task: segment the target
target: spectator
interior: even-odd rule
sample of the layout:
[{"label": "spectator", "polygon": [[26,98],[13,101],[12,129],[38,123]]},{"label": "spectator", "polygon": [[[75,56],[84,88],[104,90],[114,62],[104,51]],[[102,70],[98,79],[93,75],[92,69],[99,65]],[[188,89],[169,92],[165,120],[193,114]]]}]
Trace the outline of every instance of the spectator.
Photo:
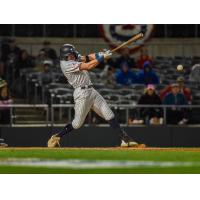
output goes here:
[{"label": "spectator", "polygon": [[134,72],[130,70],[128,65],[125,61],[125,63],[123,63],[119,72],[117,72],[116,76],[116,80],[117,84],[120,84],[125,86],[130,85],[136,83],[137,83],[137,76]]},{"label": "spectator", "polygon": [[16,64],[18,61],[20,54],[21,51],[19,47],[18,48],[14,39],[10,39],[2,45],[1,52],[1,60],[3,61],[4,65],[4,76],[7,81],[9,86],[12,88],[13,81],[15,77]]},{"label": "spectator", "polygon": [[[141,108],[140,111],[140,116],[147,122],[145,123],[156,124],[161,124],[163,123],[162,112],[161,108]],[[155,89],[154,85],[149,84],[145,90],[145,92],[140,98],[138,102],[139,105],[161,105],[162,103],[160,98],[156,92]]]},{"label": "spectator", "polygon": [[6,78],[4,76],[4,65],[3,61],[0,61],[0,77]]},{"label": "spectator", "polygon": [[192,102],[192,96],[191,91],[188,87],[184,85],[184,79],[185,81],[184,77],[178,77],[177,80],[177,82],[179,86],[180,92],[183,93],[187,100],[190,105]]},{"label": "spectator", "polygon": [[[29,95],[32,95],[34,93],[34,89],[36,85],[38,91],[39,97],[41,97],[42,88],[43,86],[48,84],[54,81],[55,79],[55,77],[52,71],[53,62],[50,60],[45,60],[42,65],[41,71],[38,71],[31,74],[33,78],[34,81],[30,81],[29,84],[29,91],[28,89]],[[31,98],[30,101],[32,100]]]},{"label": "spectator", "polygon": [[42,47],[41,51],[44,51],[47,57],[48,58],[54,60],[58,59],[57,58],[56,51],[52,48],[50,47],[51,43],[48,41],[44,41],[43,45],[43,49]]},{"label": "spectator", "polygon": [[116,60],[115,66],[118,68],[124,64],[122,63],[127,63],[127,65],[130,69],[131,68],[135,67],[135,63],[134,59],[130,57],[130,53],[128,48],[124,48],[122,51],[122,55],[117,59]]},{"label": "spectator", "polygon": [[188,105],[188,102],[184,95],[180,92],[179,85],[176,83],[171,85],[171,92],[168,93],[165,97],[163,101],[163,104],[166,105],[172,105],[172,107],[167,109],[167,123],[172,124],[186,124],[188,121],[188,114],[187,109],[183,108],[179,108],[175,106],[178,105]]},{"label": "spectator", "polygon": [[144,64],[147,60],[148,61],[152,64],[153,64],[152,58],[148,55],[148,49],[146,48],[142,48],[140,51],[140,55],[137,61],[137,66],[139,69],[143,69]]},{"label": "spectator", "polygon": [[143,66],[143,68],[138,74],[138,83],[143,84],[147,84],[145,85],[152,84],[159,84],[159,79],[157,75],[153,70],[152,68],[152,64],[148,61],[146,61]]},{"label": "spectator", "polygon": [[11,105],[13,101],[12,100],[10,97],[7,85],[7,82],[4,80],[0,79],[0,105],[3,107],[0,107],[0,123],[3,124],[9,124],[10,122],[10,108],[8,106],[10,103]]},{"label": "spectator", "polygon": [[20,54],[19,61],[18,59],[16,70],[16,77],[19,77],[19,74],[21,69],[30,68],[34,67],[34,60],[32,56],[30,56],[26,50],[22,50]]},{"label": "spectator", "polygon": [[45,51],[41,50],[40,51],[37,57],[36,56],[35,65],[35,71],[43,71],[43,65],[44,61],[48,59],[46,54]]},{"label": "spectator", "polygon": [[[179,87],[181,93],[183,93],[187,100],[190,105],[192,102],[192,97],[190,89],[184,85],[184,78],[182,77],[178,77],[177,79],[177,83]],[[167,94],[167,93],[171,92],[171,85],[166,86],[163,90],[160,91],[160,97],[162,101],[164,98]]]},{"label": "spectator", "polygon": [[53,62],[50,60],[45,60],[43,64],[43,71],[39,77],[38,76],[39,80],[38,80],[40,84],[47,84],[52,82],[53,81],[52,70],[51,70],[53,66]]},{"label": "spectator", "polygon": [[5,63],[7,63],[9,60],[9,62],[13,62],[13,61],[18,59],[21,51],[19,47],[17,47],[16,42],[14,39],[9,39],[3,42],[5,43],[2,44],[1,51],[1,60]]},{"label": "spectator", "polygon": [[192,68],[189,76],[189,80],[195,82],[200,82],[200,64],[195,64]]},{"label": "spectator", "polygon": [[104,83],[110,85],[115,85],[115,75],[114,77],[115,72],[115,68],[113,66],[109,66],[108,64],[106,65],[105,66],[103,70],[99,75],[99,76],[102,80],[106,80],[105,81]]}]

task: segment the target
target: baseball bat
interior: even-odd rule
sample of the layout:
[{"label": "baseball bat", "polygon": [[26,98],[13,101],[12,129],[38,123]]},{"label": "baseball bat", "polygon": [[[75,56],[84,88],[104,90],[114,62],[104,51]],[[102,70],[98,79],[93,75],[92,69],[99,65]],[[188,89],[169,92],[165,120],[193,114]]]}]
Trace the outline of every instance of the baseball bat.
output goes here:
[{"label": "baseball bat", "polygon": [[142,38],[144,35],[143,33],[139,33],[137,34],[127,41],[125,42],[113,49],[110,51],[113,53],[126,46]]}]

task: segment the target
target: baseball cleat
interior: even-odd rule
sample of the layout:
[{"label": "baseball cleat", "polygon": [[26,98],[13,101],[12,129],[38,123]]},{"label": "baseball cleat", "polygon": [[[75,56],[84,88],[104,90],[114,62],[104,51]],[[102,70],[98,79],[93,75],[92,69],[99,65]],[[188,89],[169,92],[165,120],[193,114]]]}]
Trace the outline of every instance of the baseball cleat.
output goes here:
[{"label": "baseball cleat", "polygon": [[9,146],[5,143],[0,143],[0,148],[4,148]]},{"label": "baseball cleat", "polygon": [[138,143],[134,141],[126,141],[126,143],[123,139],[121,142],[121,147],[137,147],[138,145]]},{"label": "baseball cleat", "polygon": [[126,142],[122,140],[121,145],[121,147],[127,147],[140,148],[144,148],[147,146],[144,144],[138,144],[137,142],[133,141]]},{"label": "baseball cleat", "polygon": [[121,147],[129,147],[140,148],[144,148],[147,146],[144,144],[139,144],[135,141],[125,132],[124,131],[121,139]]},{"label": "baseball cleat", "polygon": [[48,139],[47,147],[52,148],[56,147],[60,147],[60,136],[59,138],[58,134],[54,134],[54,136],[53,134],[49,140]]}]

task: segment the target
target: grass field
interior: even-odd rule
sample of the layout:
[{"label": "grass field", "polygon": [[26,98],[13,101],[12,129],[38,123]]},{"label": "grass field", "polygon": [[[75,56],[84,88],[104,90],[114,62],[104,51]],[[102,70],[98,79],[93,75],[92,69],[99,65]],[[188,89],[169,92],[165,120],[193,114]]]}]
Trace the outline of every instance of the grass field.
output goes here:
[{"label": "grass field", "polygon": [[127,173],[200,173],[200,148],[157,148],[135,149],[113,148],[62,148],[58,149],[36,148],[0,148],[0,173],[37,173],[41,174],[52,173],[58,174],[59,173],[71,173],[75,174],[80,173],[118,173],[122,174]]}]

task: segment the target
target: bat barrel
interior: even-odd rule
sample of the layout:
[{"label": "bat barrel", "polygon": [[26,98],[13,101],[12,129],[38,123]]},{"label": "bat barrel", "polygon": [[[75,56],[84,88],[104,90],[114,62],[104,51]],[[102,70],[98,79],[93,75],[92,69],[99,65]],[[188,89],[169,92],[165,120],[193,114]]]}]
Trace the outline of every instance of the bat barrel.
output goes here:
[{"label": "bat barrel", "polygon": [[110,51],[113,53],[126,46],[132,43],[133,42],[134,42],[142,38],[144,35],[143,33],[140,33],[136,35],[132,37],[132,38],[125,42],[120,45],[114,49]]}]

